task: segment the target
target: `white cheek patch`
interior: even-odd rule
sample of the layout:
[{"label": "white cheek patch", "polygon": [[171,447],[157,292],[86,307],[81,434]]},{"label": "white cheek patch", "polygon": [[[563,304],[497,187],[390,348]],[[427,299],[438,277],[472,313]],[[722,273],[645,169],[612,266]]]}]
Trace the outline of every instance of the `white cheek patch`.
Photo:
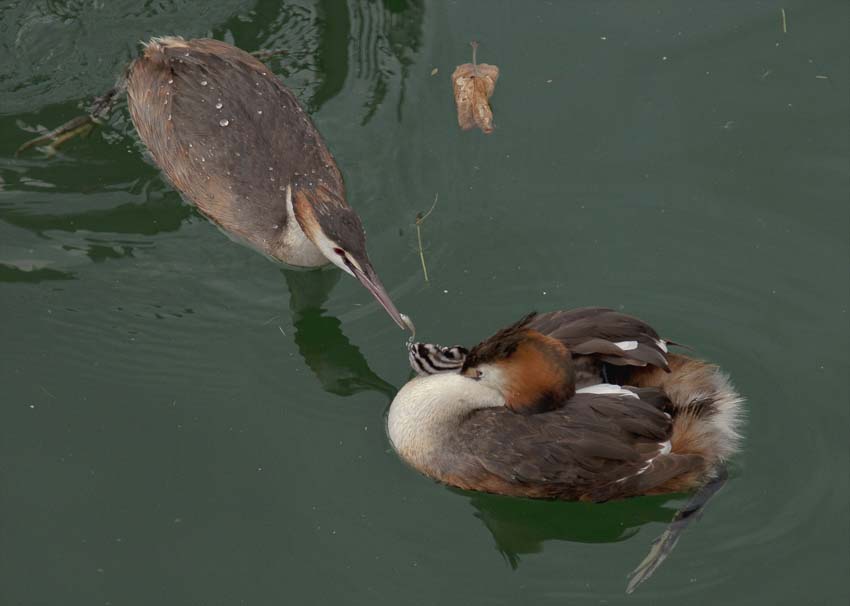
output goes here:
[{"label": "white cheek patch", "polygon": [[480,380],[481,384],[503,393],[507,386],[508,378],[504,370],[497,365],[493,364],[485,364],[478,367],[478,370],[482,373]]},{"label": "white cheek patch", "polygon": [[608,395],[617,395],[639,399],[638,395],[618,385],[608,384],[603,383],[582,388],[577,390],[576,394],[584,393],[585,394]]},{"label": "white cheek patch", "polygon": [[351,274],[351,272],[342,260],[341,256],[333,250],[338,247],[326,236],[321,229],[316,229],[309,235],[321,252],[325,256],[333,263],[345,271]]},{"label": "white cheek patch", "polygon": [[614,343],[617,347],[624,351],[628,351],[636,349],[638,346],[638,342],[634,340],[630,341],[623,341]]},{"label": "white cheek patch", "polygon": [[[315,223],[316,227],[311,226],[301,226],[305,233],[320,251],[324,257],[350,275],[354,275],[353,273],[342,260],[342,257],[333,250],[339,247],[325,235],[323,231],[319,228],[317,223]],[[286,189],[286,196],[288,216],[294,221],[298,221],[294,208],[291,184]]]}]

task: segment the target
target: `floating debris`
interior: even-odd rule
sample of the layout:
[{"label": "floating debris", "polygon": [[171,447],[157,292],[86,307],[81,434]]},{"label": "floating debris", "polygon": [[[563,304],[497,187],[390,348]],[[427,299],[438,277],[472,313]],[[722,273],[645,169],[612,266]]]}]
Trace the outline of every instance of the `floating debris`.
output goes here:
[{"label": "floating debris", "polygon": [[416,220],[415,224],[416,228],[420,259],[422,266],[425,282],[429,282],[429,278],[425,261],[421,235],[421,226],[428,217],[433,211],[438,200],[438,193],[437,193],[431,208],[423,215],[421,212],[416,214]]},{"label": "floating debris", "polygon": [[499,76],[499,69],[496,65],[477,64],[477,53],[478,43],[474,41],[470,43],[472,47],[472,63],[468,63],[457,66],[452,75],[453,88],[458,117],[458,124],[462,130],[469,130],[477,126],[487,135],[493,131],[493,114],[488,102],[494,91],[496,82]]}]

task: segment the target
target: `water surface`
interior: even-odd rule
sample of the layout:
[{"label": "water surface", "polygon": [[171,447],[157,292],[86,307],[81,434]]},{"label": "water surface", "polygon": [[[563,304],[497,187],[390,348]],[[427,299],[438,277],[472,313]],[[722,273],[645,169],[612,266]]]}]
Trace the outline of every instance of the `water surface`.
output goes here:
[{"label": "water surface", "polygon": [[[37,1],[0,4],[0,510],[0,601],[4,604],[617,604],[840,604],[850,597],[848,416],[848,243],[850,177],[848,4],[840,1],[535,3],[447,2]],[[16,158],[13,150],[40,129],[74,117],[81,102],[105,91],[147,36],[169,34],[218,37],[248,50],[283,47],[288,54],[269,63],[313,114],[346,177],[350,201],[365,222],[372,259],[400,309],[414,318],[423,339],[469,344],[530,311],[603,304],[632,313],[727,369],[748,399],[747,449],[734,461],[732,479],[647,585],[626,598],[625,579],[684,499],[650,498],[600,505],[531,502],[458,492],[435,485],[404,466],[390,449],[383,426],[387,405],[409,374],[401,333],[357,283],[334,272],[288,272],[227,237],[182,201],[147,160],[122,105],[106,126],[49,159],[35,153]],[[480,59],[503,69],[493,100],[497,129],[491,136],[457,130],[449,74],[468,57],[472,38],[481,40]],[[431,282],[423,282],[413,223],[438,192],[439,201],[422,232]]]}]

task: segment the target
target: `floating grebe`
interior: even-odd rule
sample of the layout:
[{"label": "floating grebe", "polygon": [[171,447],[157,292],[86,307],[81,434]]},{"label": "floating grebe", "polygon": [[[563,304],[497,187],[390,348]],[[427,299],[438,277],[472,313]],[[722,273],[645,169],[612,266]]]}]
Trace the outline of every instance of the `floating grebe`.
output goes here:
[{"label": "floating grebe", "polygon": [[604,308],[583,308],[526,317],[469,350],[413,343],[409,348],[411,363],[420,375],[400,389],[388,412],[388,436],[403,460],[434,480],[464,489],[523,497],[591,501],[603,501],[643,495],[682,492],[701,487],[722,473],[723,463],[738,449],[742,400],[716,365],[668,352],[668,344],[649,326],[635,318]]},{"label": "floating grebe", "polygon": [[175,186],[208,217],[227,231],[243,238],[268,255],[292,266],[319,267],[331,262],[360,281],[402,329],[409,327],[388,295],[367,255],[364,229],[358,216],[346,202],[343,178],[317,129],[292,93],[257,58],[229,44],[210,39],[185,40],[178,37],[153,38],[145,47],[143,54],[131,64],[127,76],[128,105],[134,125],[155,160]]},{"label": "floating grebe", "polygon": [[342,175],[315,126],[290,90],[256,57],[231,45],[211,39],[186,40],[180,37],[159,37],[146,42],[142,55],[131,63],[117,86],[95,101],[88,116],[76,118],[56,130],[22,145],[18,151],[52,140],[50,150],[79,133],[89,129],[108,113],[125,86],[132,122],[156,163],[183,197],[224,230],[244,240],[272,258],[295,267],[312,268],[332,263],[359,280],[402,329],[413,327],[396,309],[367,256],[364,228],[359,217],[347,203]]}]

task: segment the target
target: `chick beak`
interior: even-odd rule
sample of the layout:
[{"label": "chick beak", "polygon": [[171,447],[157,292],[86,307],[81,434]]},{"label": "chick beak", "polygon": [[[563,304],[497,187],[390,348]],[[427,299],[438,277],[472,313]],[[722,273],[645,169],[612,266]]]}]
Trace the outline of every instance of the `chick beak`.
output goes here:
[{"label": "chick beak", "polygon": [[350,267],[358,281],[370,292],[400,328],[413,331],[411,321],[398,311],[382,283],[371,265],[367,263],[364,266],[366,271],[362,271],[353,264]]}]

